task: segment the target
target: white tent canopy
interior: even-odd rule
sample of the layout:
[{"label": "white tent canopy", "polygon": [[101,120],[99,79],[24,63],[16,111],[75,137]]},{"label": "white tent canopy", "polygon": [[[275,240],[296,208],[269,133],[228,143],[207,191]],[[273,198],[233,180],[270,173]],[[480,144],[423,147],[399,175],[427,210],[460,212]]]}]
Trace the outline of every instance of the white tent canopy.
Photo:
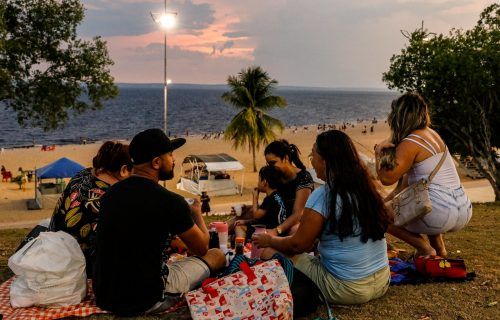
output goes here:
[{"label": "white tent canopy", "polygon": [[244,178],[244,174],[242,172],[242,179],[240,188],[227,172],[238,171],[244,170],[244,166],[236,159],[224,153],[219,154],[201,155],[189,155],[183,161],[181,178],[177,186],[178,189],[199,195],[205,190],[211,196],[242,194]]}]

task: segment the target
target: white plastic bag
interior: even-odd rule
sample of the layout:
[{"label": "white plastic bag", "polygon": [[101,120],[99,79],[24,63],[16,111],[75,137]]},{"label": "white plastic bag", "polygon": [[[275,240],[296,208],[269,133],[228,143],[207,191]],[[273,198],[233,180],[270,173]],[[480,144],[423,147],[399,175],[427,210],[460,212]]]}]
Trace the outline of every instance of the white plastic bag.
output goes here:
[{"label": "white plastic bag", "polygon": [[67,306],[80,303],[87,293],[86,265],[85,258],[77,241],[70,235],[61,231],[57,232],[43,232],[36,238],[30,241],[20,250],[10,257],[8,263],[9,268],[17,275],[10,288],[11,306],[16,307],[25,307],[36,305]]}]

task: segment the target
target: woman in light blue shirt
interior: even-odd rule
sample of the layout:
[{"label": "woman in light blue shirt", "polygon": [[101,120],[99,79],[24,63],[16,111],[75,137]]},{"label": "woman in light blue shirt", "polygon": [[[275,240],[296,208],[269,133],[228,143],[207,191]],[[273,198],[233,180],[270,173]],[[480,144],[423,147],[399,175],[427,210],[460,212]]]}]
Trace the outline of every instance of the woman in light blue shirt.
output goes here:
[{"label": "woman in light blue shirt", "polygon": [[[340,304],[360,304],[384,295],[389,285],[390,275],[384,234],[391,219],[377,190],[351,140],[345,133],[337,130],[331,130],[318,135],[311,154],[311,162],[318,177],[327,183],[313,192],[307,202],[298,230],[294,235],[286,237],[278,237],[266,234],[260,234],[253,237],[255,244],[262,248],[270,248],[289,255],[293,255],[294,266],[309,277],[319,288],[329,303]],[[305,253],[311,250],[316,239],[319,239],[319,258]]]}]

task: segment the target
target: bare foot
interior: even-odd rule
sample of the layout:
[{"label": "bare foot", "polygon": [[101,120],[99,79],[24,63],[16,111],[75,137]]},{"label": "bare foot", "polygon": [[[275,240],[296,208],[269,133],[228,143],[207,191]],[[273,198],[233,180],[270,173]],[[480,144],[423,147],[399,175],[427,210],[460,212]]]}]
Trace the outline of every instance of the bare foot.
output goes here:
[{"label": "bare foot", "polygon": [[437,255],[436,250],[429,246],[429,248],[424,248],[417,250],[414,256],[417,257],[422,256],[426,257],[430,256],[434,256]]},{"label": "bare foot", "polygon": [[437,255],[441,257],[445,258],[447,257],[447,253],[446,249],[441,249],[443,250],[437,250]]},{"label": "bare foot", "polygon": [[442,234],[438,234],[440,235],[429,235],[428,237],[430,244],[440,257],[446,257],[447,255],[446,246],[445,248],[444,238]]}]

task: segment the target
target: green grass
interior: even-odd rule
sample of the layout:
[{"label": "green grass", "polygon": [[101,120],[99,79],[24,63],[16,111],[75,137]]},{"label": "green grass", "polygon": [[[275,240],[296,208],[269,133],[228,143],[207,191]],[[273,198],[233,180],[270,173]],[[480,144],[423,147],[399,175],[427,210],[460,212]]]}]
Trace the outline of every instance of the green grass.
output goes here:
[{"label": "green grass", "polygon": [[[340,319],[417,319],[421,320],[440,319],[466,320],[471,319],[500,319],[499,306],[493,303],[499,301],[500,249],[499,225],[500,215],[500,202],[488,204],[475,204],[472,219],[468,226],[459,232],[447,234],[446,239],[447,249],[451,256],[460,256],[464,258],[469,271],[474,271],[477,275],[473,281],[461,283],[440,283],[416,285],[407,285],[390,287],[386,295],[380,299],[358,306],[333,306],[334,315]],[[28,231],[27,229],[17,229],[15,230],[0,230],[0,280],[4,281],[12,275],[7,266],[8,258]],[[189,317],[185,308],[179,314],[160,317],[143,317],[135,319],[184,319]],[[403,243],[390,238],[391,242],[399,248],[403,248],[408,250],[403,258],[409,257],[412,253],[410,248]],[[116,319],[116,317],[103,315],[88,317],[95,320],[110,319]],[[325,316],[325,308],[320,308],[317,313],[310,317]],[[208,221],[225,220],[225,217],[207,217]]]}]

